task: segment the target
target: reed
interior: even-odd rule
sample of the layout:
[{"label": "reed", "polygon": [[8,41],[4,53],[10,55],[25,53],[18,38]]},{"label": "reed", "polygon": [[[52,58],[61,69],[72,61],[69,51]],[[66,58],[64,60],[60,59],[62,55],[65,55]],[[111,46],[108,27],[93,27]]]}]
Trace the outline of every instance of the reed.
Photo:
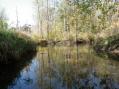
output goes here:
[{"label": "reed", "polygon": [[0,62],[5,63],[7,63],[20,60],[21,59],[26,55],[27,55],[31,52],[35,51],[36,49],[36,45],[34,41],[30,38],[23,34],[11,31],[4,30],[0,30]]}]

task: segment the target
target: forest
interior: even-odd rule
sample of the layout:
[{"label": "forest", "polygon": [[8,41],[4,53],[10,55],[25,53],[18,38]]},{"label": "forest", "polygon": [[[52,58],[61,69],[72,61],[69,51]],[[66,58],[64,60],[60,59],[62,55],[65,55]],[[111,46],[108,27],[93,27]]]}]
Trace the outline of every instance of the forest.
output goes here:
[{"label": "forest", "polygon": [[36,0],[35,5],[36,5],[36,9],[37,15],[36,13],[38,29],[40,35],[36,36],[36,39],[45,40],[53,42],[55,44],[59,42],[60,43],[66,43],[71,44],[86,43],[93,44],[94,48],[98,49],[99,50],[113,51],[116,49],[118,49],[119,21],[119,5],[118,1],[106,0],[83,0],[85,1],[79,0],[60,0],[62,1],[54,0],[49,1],[45,0]]},{"label": "forest", "polygon": [[[22,4],[25,3],[27,9],[28,9],[27,4],[31,1],[32,5],[32,12],[27,14],[33,14],[34,24],[29,24],[27,20],[26,23],[22,25],[20,23],[22,17],[28,18],[24,16],[20,17],[20,10],[22,10],[17,7],[13,7],[16,9],[14,10],[15,16],[10,19],[15,19],[13,27],[10,22],[9,14],[6,14],[7,10],[0,6],[0,89],[13,89],[12,86],[15,89],[119,89],[119,70],[118,72],[119,64],[119,0],[30,0],[26,2],[23,1]],[[24,84],[24,80],[26,85],[22,86]],[[10,6],[15,6],[13,4]]]}]

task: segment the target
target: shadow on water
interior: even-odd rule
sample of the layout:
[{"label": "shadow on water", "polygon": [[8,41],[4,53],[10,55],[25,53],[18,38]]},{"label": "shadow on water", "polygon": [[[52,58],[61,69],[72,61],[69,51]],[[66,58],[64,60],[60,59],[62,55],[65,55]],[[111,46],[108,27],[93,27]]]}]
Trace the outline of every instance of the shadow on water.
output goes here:
[{"label": "shadow on water", "polygon": [[30,62],[31,64],[31,60],[36,54],[36,52],[32,52],[34,53],[29,53],[29,55],[25,55],[24,58],[21,59],[21,61],[14,62],[7,64],[2,64],[1,62],[0,67],[0,89],[7,89],[8,86],[13,84],[13,80],[14,81],[16,77],[20,77],[20,71],[23,69],[25,69],[23,68],[29,65]]},{"label": "shadow on water", "polygon": [[[79,46],[75,46],[65,47],[64,46],[58,47],[39,47],[37,55],[32,61],[31,63],[27,63],[29,64],[25,67],[19,68],[12,68],[9,70],[13,70],[14,75],[10,74],[8,70],[9,75],[13,76],[12,78],[8,78],[11,76],[5,78],[6,81],[11,81],[13,82],[6,85],[7,89],[119,89],[119,62],[114,60],[116,58],[112,58],[113,60],[110,60],[110,58],[108,55],[100,56],[96,54],[90,46],[86,45]],[[22,70],[18,72],[14,72],[17,71],[14,69]]]},{"label": "shadow on water", "polygon": [[101,53],[97,52],[98,53],[95,52],[96,55],[100,57],[105,58],[109,60],[112,60],[119,61],[119,55],[114,53],[110,53],[102,52]]}]

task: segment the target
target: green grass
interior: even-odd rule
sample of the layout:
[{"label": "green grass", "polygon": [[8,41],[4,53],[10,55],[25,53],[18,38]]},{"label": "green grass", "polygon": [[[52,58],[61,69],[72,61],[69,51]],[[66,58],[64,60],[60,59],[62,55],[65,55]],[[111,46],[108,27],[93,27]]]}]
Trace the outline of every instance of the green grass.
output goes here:
[{"label": "green grass", "polygon": [[36,45],[34,41],[33,41],[28,37],[23,34],[22,34],[15,32],[9,31],[3,30],[5,31],[1,30],[0,31],[0,62],[9,63],[7,62],[17,61],[21,59],[23,58],[21,57],[23,57],[31,52],[35,51],[36,47]]}]

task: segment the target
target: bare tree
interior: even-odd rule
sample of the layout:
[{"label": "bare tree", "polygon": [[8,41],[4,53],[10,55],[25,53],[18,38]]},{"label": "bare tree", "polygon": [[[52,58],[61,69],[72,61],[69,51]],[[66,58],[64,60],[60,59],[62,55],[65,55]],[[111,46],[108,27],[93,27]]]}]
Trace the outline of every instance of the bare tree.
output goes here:
[{"label": "bare tree", "polygon": [[19,21],[18,12],[18,8],[16,6],[16,27],[19,31]]},{"label": "bare tree", "polygon": [[0,29],[5,30],[8,28],[7,18],[5,14],[5,10],[3,8],[0,12]]},{"label": "bare tree", "polygon": [[37,21],[37,25],[38,33],[40,33],[42,40],[43,38],[43,18],[42,20],[43,16],[43,3],[44,5],[43,0],[35,0],[35,4],[36,14],[37,19],[36,17]]},{"label": "bare tree", "polygon": [[49,9],[48,11],[49,7],[49,0],[47,0],[47,40],[49,40]]}]

